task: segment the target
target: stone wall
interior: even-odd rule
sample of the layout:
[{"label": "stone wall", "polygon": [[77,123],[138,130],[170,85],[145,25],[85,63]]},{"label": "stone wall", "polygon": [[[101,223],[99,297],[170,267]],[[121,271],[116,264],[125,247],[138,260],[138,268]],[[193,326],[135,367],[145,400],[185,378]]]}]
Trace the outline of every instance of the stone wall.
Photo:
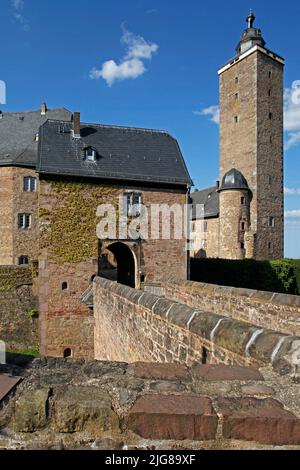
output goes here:
[{"label": "stone wall", "polygon": [[[26,176],[32,176],[38,178],[36,173],[33,169],[4,167],[0,169],[0,217],[1,221],[0,240],[0,265],[17,265],[19,256],[27,256],[32,261],[37,260],[38,256],[37,230],[38,220],[37,207],[38,199],[37,192],[23,192],[23,178]],[[18,213],[28,213],[32,215],[31,228],[24,230],[18,228]]]},{"label": "stone wall", "polygon": [[[190,236],[191,240],[191,248],[190,253],[191,257],[202,258],[215,258],[219,257],[219,217],[202,220],[193,220],[191,223],[191,232]],[[205,228],[205,223],[206,225],[206,231]]]},{"label": "stone wall", "polygon": [[0,449],[71,450],[81,449],[106,450],[172,450],[176,452],[191,449],[257,450],[268,449],[297,449],[300,444],[300,388],[287,376],[282,378],[267,368],[258,370],[234,366],[212,365],[196,365],[190,368],[179,364],[168,364],[80,361],[51,358],[44,358],[27,365],[25,378],[21,367],[14,366],[0,366],[0,381],[2,372],[24,377],[23,381],[0,412]]},{"label": "stone wall", "polygon": [[33,293],[33,285],[32,273],[29,268],[9,266],[0,266],[0,340],[5,341],[7,349],[20,350],[38,350],[39,339],[38,336],[38,320],[37,299]]},{"label": "stone wall", "polygon": [[198,309],[228,316],[235,319],[254,324],[261,328],[270,329],[290,335],[295,335],[300,336],[300,296],[281,294],[238,288],[226,287],[215,285],[187,281],[182,283],[181,281],[174,281],[164,285],[164,292],[167,298],[177,301]]},{"label": "stone wall", "polygon": [[174,362],[190,365],[197,363],[219,363],[260,366],[264,364],[272,364],[284,374],[298,369],[297,352],[300,347],[300,339],[276,331],[259,329],[255,324],[247,323],[226,317],[220,308],[218,314],[202,309],[189,307],[181,303],[127,287],[98,277],[94,282],[95,349],[95,358],[99,360],[111,360],[131,362],[138,361]]}]

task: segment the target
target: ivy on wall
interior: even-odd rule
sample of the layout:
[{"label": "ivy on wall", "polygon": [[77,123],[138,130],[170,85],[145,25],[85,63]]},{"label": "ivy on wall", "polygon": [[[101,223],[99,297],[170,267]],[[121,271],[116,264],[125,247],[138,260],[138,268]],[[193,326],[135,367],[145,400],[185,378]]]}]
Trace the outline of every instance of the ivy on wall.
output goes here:
[{"label": "ivy on wall", "polygon": [[63,180],[49,182],[51,189],[51,195],[48,199],[53,209],[49,210],[48,207],[40,207],[39,211],[41,248],[48,248],[50,256],[57,262],[62,263],[79,263],[87,259],[96,258],[98,255],[98,242],[96,232],[96,226],[100,219],[96,215],[97,207],[101,204],[113,204],[118,211],[118,198],[120,190],[116,188],[91,183],[71,182]]}]

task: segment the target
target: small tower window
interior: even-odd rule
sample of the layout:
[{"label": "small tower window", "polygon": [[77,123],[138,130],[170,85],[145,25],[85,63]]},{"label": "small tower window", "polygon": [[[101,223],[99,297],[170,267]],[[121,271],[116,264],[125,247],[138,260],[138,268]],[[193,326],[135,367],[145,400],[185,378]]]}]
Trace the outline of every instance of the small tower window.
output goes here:
[{"label": "small tower window", "polygon": [[269,254],[273,254],[274,248],[274,246],[272,242],[269,242],[268,245]]},{"label": "small tower window", "polygon": [[63,282],[61,286],[62,290],[67,290],[68,288],[68,283],[67,282]]},{"label": "small tower window", "polygon": [[66,348],[63,353],[63,357],[65,358],[69,358],[72,357],[72,352],[71,348]]},{"label": "small tower window", "polygon": [[272,120],[273,116],[273,115],[270,111],[269,115],[269,119]]},{"label": "small tower window", "polygon": [[239,98],[239,93],[235,93],[235,100],[237,101]]},{"label": "small tower window", "polygon": [[272,176],[268,175],[268,184],[271,185],[272,183]]},{"label": "small tower window", "polygon": [[242,221],[240,227],[241,227],[241,231],[243,231],[244,233],[246,226],[246,225],[244,221]]},{"label": "small tower window", "polygon": [[269,217],[269,227],[270,227],[274,228],[275,226],[275,218],[276,217],[273,216]]},{"label": "small tower window", "polygon": [[18,228],[23,229],[30,229],[31,227],[31,214],[21,213],[19,214],[18,215]]},{"label": "small tower window", "polygon": [[235,77],[235,83],[237,84],[239,81],[239,77],[237,77],[239,76]]},{"label": "small tower window", "polygon": [[272,78],[272,71],[269,71],[269,78]]},{"label": "small tower window", "polygon": [[245,248],[245,243],[243,242],[241,242],[240,246],[243,251]]},{"label": "small tower window", "polygon": [[269,89],[268,92],[269,98],[271,95],[271,89]]},{"label": "small tower window", "polygon": [[241,205],[245,205],[246,203],[246,199],[243,195],[243,197],[241,197]]},{"label": "small tower window", "polygon": [[207,232],[208,230],[208,222],[206,221],[204,221],[204,232]]},{"label": "small tower window", "polygon": [[138,217],[141,215],[142,205],[142,193],[133,192],[131,193],[127,193],[124,195],[125,199],[126,215],[130,217]]},{"label": "small tower window", "polygon": [[239,119],[238,116],[235,116],[234,118],[234,122],[237,123],[238,123]]},{"label": "small tower window", "polygon": [[27,266],[29,263],[29,258],[26,256],[20,256],[18,259],[18,265],[21,266]]}]

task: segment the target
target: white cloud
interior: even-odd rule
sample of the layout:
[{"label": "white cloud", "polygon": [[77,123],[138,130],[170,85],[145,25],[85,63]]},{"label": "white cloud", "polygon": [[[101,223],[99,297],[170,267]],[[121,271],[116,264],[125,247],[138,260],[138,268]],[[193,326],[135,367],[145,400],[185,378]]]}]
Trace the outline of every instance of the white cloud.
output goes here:
[{"label": "white cloud", "polygon": [[285,149],[288,150],[296,146],[300,143],[300,107],[299,92],[297,86],[298,82],[294,82],[291,88],[286,88],[284,94],[284,130],[288,133],[286,142],[285,143]]},{"label": "white cloud", "polygon": [[135,79],[144,74],[147,70],[144,64],[144,60],[150,60],[159,47],[157,44],[148,42],[141,36],[137,36],[123,28],[123,34],[120,42],[126,47],[126,53],[121,62],[117,63],[113,60],[109,60],[103,63],[100,69],[94,67],[90,72],[90,79],[96,79],[103,78],[110,87],[117,81],[128,79]]},{"label": "white cloud", "polygon": [[289,188],[285,187],[284,190],[285,195],[300,195],[300,188]]},{"label": "white cloud", "polygon": [[152,9],[150,9],[146,11],[147,16],[148,15],[153,14],[158,12],[158,10],[154,8]]},{"label": "white cloud", "polygon": [[20,23],[24,31],[29,31],[30,29],[29,23],[23,14],[23,9],[24,11],[25,4],[24,0],[11,0],[11,4],[14,10],[13,15],[16,20]]},{"label": "white cloud", "polygon": [[300,210],[287,210],[289,211],[285,211],[285,217],[288,218],[300,218]]},{"label": "white cloud", "polygon": [[206,108],[200,111],[196,111],[192,112],[196,115],[207,116],[211,117],[210,118],[210,120],[216,124],[219,124],[220,122],[220,110],[219,106],[215,105]]}]

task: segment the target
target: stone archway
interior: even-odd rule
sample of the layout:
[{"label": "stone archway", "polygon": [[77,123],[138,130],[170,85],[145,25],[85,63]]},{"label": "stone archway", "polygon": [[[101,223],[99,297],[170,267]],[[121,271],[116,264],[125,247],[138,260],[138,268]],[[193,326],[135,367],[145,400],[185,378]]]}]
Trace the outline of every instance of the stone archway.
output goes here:
[{"label": "stone archway", "polygon": [[101,252],[99,266],[99,275],[122,284],[135,288],[136,287],[136,273],[137,269],[136,264],[136,258],[132,250],[124,243],[118,241],[107,245],[103,251]]}]

